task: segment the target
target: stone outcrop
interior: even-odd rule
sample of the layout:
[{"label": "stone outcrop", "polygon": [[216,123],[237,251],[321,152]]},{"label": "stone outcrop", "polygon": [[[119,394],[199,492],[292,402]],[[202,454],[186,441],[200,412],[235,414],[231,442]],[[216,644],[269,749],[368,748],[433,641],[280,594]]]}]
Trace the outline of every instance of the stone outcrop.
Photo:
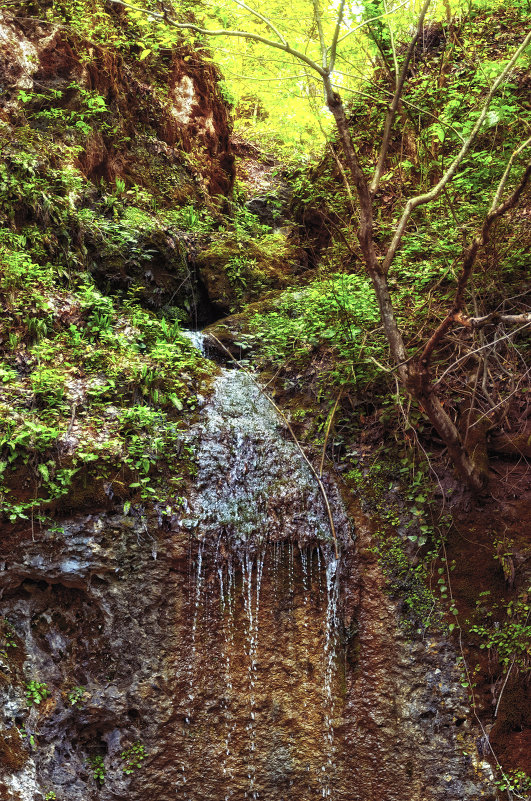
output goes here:
[{"label": "stone outcrop", "polygon": [[362,801],[445,801],[449,799],[488,800],[488,766],[478,764],[453,649],[442,636],[410,641],[399,628],[396,607],[384,591],[385,581],[371,548],[369,521],[354,510],[355,533],[348,521],[337,490],[326,480],[342,552],[336,561],[320,495],[294,444],[283,438],[280,421],[251,381],[238,374],[224,372],[190,436],[197,450],[198,474],[179,513],[168,519],[135,507],[126,515],[118,508],[58,521],[54,530],[6,530],[0,550],[0,577],[2,628],[0,690],[3,697],[0,748],[5,755],[0,784],[6,801],[37,801],[53,791],[59,801],[135,801],[151,797],[164,801],[180,797],[198,801],[259,799],[305,801],[318,797]]},{"label": "stone outcrop", "polygon": [[[87,268],[106,291],[133,292],[151,309],[165,308],[194,327],[203,326],[218,316],[193,260],[195,237],[182,232],[194,222],[179,214],[180,207],[209,207],[211,215],[217,215],[231,191],[234,179],[234,161],[230,141],[231,126],[227,107],[219,87],[219,75],[214,65],[185,45],[157,52],[149,60],[139,61],[134,47],[119,47],[117,43],[135,35],[129,19],[116,7],[109,10],[103,3],[97,13],[104,16],[109,35],[109,46],[82,36],[43,1],[42,6],[12,5],[0,12],[0,146],[6,171],[2,209],[14,231],[34,223],[45,246],[45,257],[78,273]],[[160,220],[152,209],[172,209]]]},{"label": "stone outcrop", "polygon": [[[207,196],[226,195],[232,187],[234,172],[228,113],[219,91],[217,69],[194,53],[193,59],[185,49],[163,52],[151,74],[146,64],[133,59],[126,60],[118,51],[83,39],[66,25],[44,22],[32,15],[9,9],[0,13],[0,119],[8,123],[18,120],[25,111],[45,108],[52,98],[62,95],[57,105],[66,113],[84,109],[81,94],[84,90],[96,93],[105,100],[109,112],[104,124],[96,125],[88,132],[78,157],[78,165],[86,176],[95,182],[102,180],[113,183],[119,177],[129,185],[145,186],[160,193],[162,201],[175,203],[193,199],[203,191]],[[85,114],[83,120],[90,126],[90,115]],[[182,155],[194,153],[192,161]],[[47,125],[44,116],[40,124]]]},{"label": "stone outcrop", "polygon": [[[199,560],[197,546],[182,529],[159,528],[155,522],[110,514],[64,521],[62,533],[22,537],[1,554],[10,560],[0,575],[3,614],[16,633],[15,643],[2,658],[2,749],[14,743],[15,765],[4,762],[0,782],[6,801],[38,801],[51,788],[61,800],[175,798],[176,790],[192,800],[258,797],[278,801],[288,797],[305,801],[323,794],[352,801],[385,801],[489,798],[471,763],[475,750],[465,723],[467,712],[451,646],[435,638],[409,644],[397,630],[395,609],[382,590],[375,565],[362,564],[352,552],[344,558],[334,652],[326,652],[330,609],[324,559],[318,549],[299,549],[289,540],[270,546],[260,558],[241,562],[233,555],[233,572],[209,550]],[[25,695],[29,681],[45,682],[51,696],[28,709]],[[124,774],[127,750],[140,743],[146,758],[129,774]],[[101,757],[106,779],[101,786],[93,777],[96,757]],[[220,595],[220,569],[226,586]]]}]

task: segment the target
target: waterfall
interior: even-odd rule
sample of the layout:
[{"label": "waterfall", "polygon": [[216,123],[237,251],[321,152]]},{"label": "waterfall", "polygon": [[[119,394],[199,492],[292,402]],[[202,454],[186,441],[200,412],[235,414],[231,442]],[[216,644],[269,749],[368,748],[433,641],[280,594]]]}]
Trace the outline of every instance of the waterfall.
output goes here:
[{"label": "waterfall", "polygon": [[[283,801],[297,785],[309,796],[333,797],[337,771],[334,727],[339,683],[336,669],[340,563],[335,558],[328,517],[316,481],[293,441],[286,437],[283,422],[251,377],[237,370],[222,369],[214,384],[212,397],[201,412],[189,439],[195,450],[197,476],[180,523],[190,534],[192,568],[189,600],[190,632],[189,672],[183,747],[191,760],[199,749],[205,756],[204,787],[185,786],[188,801],[246,799],[253,801]],[[331,489],[336,528],[345,540],[348,524],[339,496]]]}]

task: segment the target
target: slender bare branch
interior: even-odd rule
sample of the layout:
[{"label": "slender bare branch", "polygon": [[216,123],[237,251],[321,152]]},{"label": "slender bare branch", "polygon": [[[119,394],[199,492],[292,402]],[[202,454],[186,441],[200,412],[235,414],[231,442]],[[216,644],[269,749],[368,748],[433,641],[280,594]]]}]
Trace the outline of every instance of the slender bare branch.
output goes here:
[{"label": "slender bare branch", "polygon": [[531,137],[530,137],[520,145],[511,155],[501,180],[500,181],[489,211],[490,214],[495,210],[499,203],[515,159],[523,150],[531,144]]},{"label": "slender bare branch", "polygon": [[272,22],[258,11],[249,6],[241,0],[231,0],[236,4],[258,18],[278,36],[281,42],[285,45],[287,44],[287,40]]},{"label": "slender bare branch", "polygon": [[261,43],[274,49],[280,50],[303,62],[322,77],[326,76],[326,72],[313,60],[304,53],[293,48],[288,44],[284,44],[250,32],[227,29],[212,30],[203,28],[195,23],[180,23],[173,20],[162,14],[143,8],[132,5],[121,0],[109,0],[110,3],[144,13],[147,16],[160,20],[173,27],[180,30],[190,30],[196,33],[209,37],[215,37],[224,36],[236,38],[240,38]]},{"label": "slender bare branch", "polygon": [[321,11],[319,5],[319,0],[313,0],[313,8],[314,20],[316,24],[318,32],[321,51],[322,63],[322,67],[324,72],[328,73],[328,49],[326,44],[322,22]]},{"label": "slender bare branch", "polygon": [[341,25],[343,21],[344,11],[345,4],[346,0],[341,0],[340,9],[339,7],[338,14],[336,24],[333,36],[332,43],[329,49],[330,51],[330,56],[329,67],[331,73],[334,68],[336,58],[338,41]]},{"label": "slender bare branch", "polygon": [[[443,337],[455,323],[461,323],[467,326],[467,321],[462,315],[462,311],[465,305],[465,293],[479,249],[488,242],[490,230],[495,221],[510,209],[516,206],[531,176],[531,160],[527,166],[516,187],[508,198],[487,214],[484,221],[480,232],[466,250],[461,273],[459,277],[455,296],[452,308],[444,320],[438,326],[426,344],[420,358],[420,362],[427,368],[434,350]],[[506,182],[505,172],[499,184]],[[499,195],[498,188],[495,197]]]},{"label": "slender bare branch", "polygon": [[[439,386],[448,373],[449,373],[459,364],[473,355],[480,352],[486,348],[492,347],[493,343],[488,341],[487,343],[467,353],[456,360],[444,371],[433,386],[434,389]],[[496,339],[496,344],[510,338],[531,325],[531,320]]]},{"label": "slender bare branch", "polygon": [[[395,73],[395,85],[397,85],[399,81],[400,70],[399,69],[396,48],[395,40],[392,26],[388,21],[388,27],[389,33],[392,52],[394,69]],[[384,0],[384,8],[387,13],[387,4],[386,0]]]},{"label": "slender bare branch", "polygon": [[342,42],[347,38],[362,28],[368,25],[373,22],[395,13],[401,8],[408,4],[410,0],[406,0],[390,11],[384,13],[376,16],[364,21],[349,31],[339,38],[337,42],[338,44]]},{"label": "slender bare branch", "polygon": [[494,313],[482,316],[483,317],[463,317],[461,321],[467,327],[476,329],[491,324],[504,323],[508,325],[518,325],[531,322],[531,312],[526,313],[516,314],[498,314]]},{"label": "slender bare branch", "polygon": [[320,464],[318,473],[320,478],[322,478],[323,474],[327,446],[334,419],[341,397],[342,393],[342,388],[338,395],[333,408],[331,412],[328,417],[326,428]]},{"label": "slender bare branch", "polygon": [[225,67],[224,70],[224,75],[226,75],[248,81],[271,83],[281,83],[290,80],[294,80],[308,77],[308,73],[304,73],[273,78],[261,78],[245,75],[231,71]]},{"label": "slender bare branch", "polygon": [[429,203],[438,198],[444,188],[456,173],[468,152],[485,120],[492,98],[511,70],[519,57],[531,41],[531,30],[525,38],[501,73],[493,84],[486,98],[480,114],[469,136],[465,141],[456,157],[439,181],[430,191],[409,199],[407,202],[390,245],[385,256],[382,266],[383,273],[387,273],[397,251],[412,213],[417,207]]},{"label": "slender bare branch", "polygon": [[[402,97],[401,99],[401,103],[414,109],[436,120],[441,126],[451,131],[463,142],[465,141],[457,129],[439,119],[436,115],[409,101]],[[353,89],[340,86],[332,83],[333,87],[345,92],[369,99],[373,104],[376,100],[375,96],[368,93]],[[346,73],[335,71],[334,74],[343,75],[350,78],[352,76]],[[381,102],[385,102],[383,99]]]},{"label": "slender bare branch", "polygon": [[384,165],[388,150],[393,126],[411,60],[419,37],[422,31],[425,17],[429,6],[432,0],[426,0],[420,13],[415,32],[410,42],[403,65],[398,78],[393,99],[387,113],[384,127],[384,131],[377,164],[372,181],[370,185],[370,191],[373,195],[377,190],[384,171]]}]

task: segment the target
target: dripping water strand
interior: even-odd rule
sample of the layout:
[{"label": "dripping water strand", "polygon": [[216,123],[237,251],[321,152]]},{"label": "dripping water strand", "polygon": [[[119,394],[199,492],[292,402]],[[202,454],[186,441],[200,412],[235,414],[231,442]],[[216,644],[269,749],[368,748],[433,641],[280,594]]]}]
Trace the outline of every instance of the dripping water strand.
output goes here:
[{"label": "dripping water strand", "polygon": [[231,659],[231,653],[234,647],[234,603],[235,581],[232,560],[229,556],[227,563],[227,574],[225,583],[223,579],[224,572],[222,564],[218,564],[218,575],[220,583],[220,592],[222,613],[225,624],[226,635],[222,639],[224,646],[225,683],[226,687],[225,702],[225,736],[222,766],[222,771],[226,781],[227,790],[224,796],[224,801],[230,801],[233,795],[232,787],[234,778],[230,762],[232,740],[236,726],[235,720],[231,720],[231,709],[233,689],[233,681]]},{"label": "dripping water strand", "polygon": [[322,767],[322,798],[331,798],[332,789],[331,789],[335,771],[334,714],[334,702],[333,683],[337,641],[337,610],[339,590],[339,579],[338,560],[330,558],[329,563],[325,559],[326,571],[326,596],[327,604],[324,653],[325,663],[324,690],[324,749],[325,761]]}]

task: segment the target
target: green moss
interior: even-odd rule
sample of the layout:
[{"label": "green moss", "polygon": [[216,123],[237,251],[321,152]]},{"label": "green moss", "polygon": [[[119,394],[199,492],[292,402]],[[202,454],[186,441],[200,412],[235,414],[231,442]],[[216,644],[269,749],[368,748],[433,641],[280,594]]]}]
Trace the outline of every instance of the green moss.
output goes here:
[{"label": "green moss", "polygon": [[[107,503],[110,495],[125,499],[138,497],[139,501],[157,500],[167,463],[189,462],[183,455],[183,433],[187,426],[187,417],[196,407],[196,392],[208,381],[214,370],[181,334],[177,323],[143,309],[133,295],[120,301],[103,295],[84,273],[68,288],[60,289],[61,271],[52,264],[40,265],[23,249],[24,235],[10,235],[2,240],[0,294],[5,311],[0,327],[0,509],[12,522],[41,516],[52,509],[93,502]],[[27,367],[20,371],[21,360]]]},{"label": "green moss", "polygon": [[0,772],[10,773],[21,771],[28,759],[28,755],[23,746],[23,742],[19,731],[15,726],[10,729],[0,730]]},{"label": "green moss", "polygon": [[244,303],[252,302],[267,291],[283,288],[293,282],[298,264],[298,252],[281,233],[263,233],[263,226],[262,233],[257,236],[237,230],[218,237],[203,251],[198,256],[198,264],[203,280],[210,291],[209,293],[214,301],[231,311],[241,308]]}]

